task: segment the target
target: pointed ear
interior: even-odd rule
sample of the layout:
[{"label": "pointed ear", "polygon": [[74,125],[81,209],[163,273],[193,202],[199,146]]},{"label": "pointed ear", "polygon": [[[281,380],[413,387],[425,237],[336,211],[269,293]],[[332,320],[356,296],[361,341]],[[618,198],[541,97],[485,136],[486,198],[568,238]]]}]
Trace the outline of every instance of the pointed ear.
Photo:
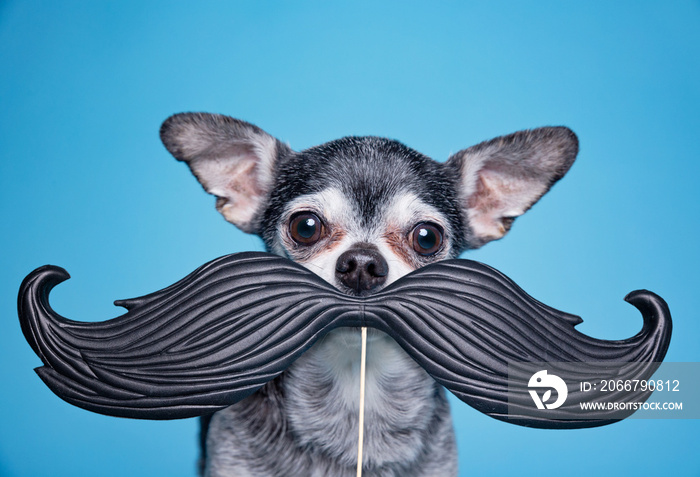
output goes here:
[{"label": "pointed ear", "polygon": [[458,178],[458,193],[467,223],[466,238],[470,248],[477,248],[490,241],[501,238],[506,234],[515,218],[523,214],[565,174],[571,166],[578,152],[578,141],[576,135],[567,127],[546,127],[537,129],[521,131],[487,141],[459,152],[450,157],[446,165],[456,171]]},{"label": "pointed ear", "polygon": [[226,219],[247,233],[256,233],[259,228],[259,221],[267,203],[270,191],[274,184],[274,172],[279,157],[291,151],[288,147],[252,124],[223,115],[202,113],[182,113],[170,117],[163,123],[160,133],[163,144],[175,158],[186,163],[207,192],[217,197],[216,208]]}]

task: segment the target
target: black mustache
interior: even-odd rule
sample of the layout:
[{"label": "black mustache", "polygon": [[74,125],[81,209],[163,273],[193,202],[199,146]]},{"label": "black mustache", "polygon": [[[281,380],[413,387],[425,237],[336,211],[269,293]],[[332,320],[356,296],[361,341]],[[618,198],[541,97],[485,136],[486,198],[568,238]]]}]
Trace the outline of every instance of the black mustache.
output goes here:
[{"label": "black mustache", "polygon": [[[631,363],[623,369],[612,372],[617,379],[648,379],[665,355],[671,336],[671,317],[665,301],[650,291],[634,291],[625,298],[643,314],[643,329],[630,339],[611,341],[594,339],[575,330],[581,318],[553,309],[530,297],[505,275],[485,265],[469,260],[449,260],[418,269],[370,297],[346,296],[308,270],[288,260],[267,253],[240,253],[213,260],[171,286],[144,297],[114,302],[128,310],[126,314],[103,322],[79,322],[65,319],[50,308],[48,298],[51,288],[70,277],[63,268],[48,265],[35,270],[22,282],[17,303],[24,336],[45,365],[35,370],[48,387],[65,401],[91,411],[114,416],[147,419],[176,419],[208,414],[238,402],[286,370],[305,351],[328,332],[339,327],[371,326],[388,334],[437,381],[469,405],[493,417],[521,425],[550,428],[592,427],[620,420],[605,414],[584,422],[566,406],[548,411],[547,418],[528,416],[526,401],[508,403],[508,362],[577,362],[610,363]],[[638,397],[643,400],[650,394],[639,392]]]}]

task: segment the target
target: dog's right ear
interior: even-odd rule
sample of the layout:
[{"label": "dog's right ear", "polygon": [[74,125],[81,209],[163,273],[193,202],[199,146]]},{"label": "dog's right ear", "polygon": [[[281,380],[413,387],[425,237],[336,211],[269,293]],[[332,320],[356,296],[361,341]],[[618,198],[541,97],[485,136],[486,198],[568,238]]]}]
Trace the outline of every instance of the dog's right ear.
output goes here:
[{"label": "dog's right ear", "polygon": [[226,220],[248,233],[256,233],[259,228],[259,220],[267,202],[270,191],[274,184],[274,173],[278,157],[291,151],[287,146],[252,124],[223,115],[203,113],[181,113],[169,117],[162,125],[160,133],[163,144],[175,158],[186,163],[207,192],[217,197],[216,207]]},{"label": "dog's right ear", "polygon": [[574,132],[565,127],[545,127],[521,131],[487,141],[455,153],[448,159],[446,166],[454,170],[459,178],[458,193],[467,224],[465,232],[468,248],[477,248],[492,240],[499,239],[506,234],[515,218],[523,214],[535,203],[568,171],[575,159],[578,151],[578,140]]}]

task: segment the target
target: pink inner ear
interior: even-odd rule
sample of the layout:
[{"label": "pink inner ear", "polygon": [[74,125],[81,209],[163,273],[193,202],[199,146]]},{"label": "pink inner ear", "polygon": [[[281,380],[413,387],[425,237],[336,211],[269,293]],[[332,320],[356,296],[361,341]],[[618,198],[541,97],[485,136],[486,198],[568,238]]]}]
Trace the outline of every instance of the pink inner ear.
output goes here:
[{"label": "pink inner ear", "polygon": [[228,179],[225,185],[225,190],[230,192],[236,202],[244,198],[239,196],[253,197],[263,195],[264,191],[257,176],[258,170],[258,166],[256,158],[251,155],[247,155],[240,158],[239,162],[230,165],[224,168],[221,176]]},{"label": "pink inner ear", "polygon": [[499,211],[503,208],[503,198],[498,187],[498,180],[489,180],[486,173],[481,173],[477,179],[473,193],[468,197],[467,204],[468,216],[471,228],[475,235],[483,241],[487,241],[497,239],[503,236],[507,231],[499,219],[501,215]]},{"label": "pink inner ear", "polygon": [[253,223],[263,201],[266,197],[266,190],[260,176],[260,167],[257,156],[250,154],[237,157],[234,161],[217,160],[216,171],[210,171],[213,187],[209,191],[218,197],[216,207],[225,219],[248,233],[253,231]]},{"label": "pink inner ear", "polygon": [[485,171],[482,171],[477,178],[473,193],[468,197],[467,208],[475,211],[476,212],[484,213],[492,209],[500,203],[500,195],[492,184],[498,181],[493,178],[488,178],[494,174]]},{"label": "pink inner ear", "polygon": [[485,169],[480,172],[475,184],[473,193],[467,199],[467,209],[471,228],[475,235],[484,242],[497,239],[503,237],[510,227],[514,218],[523,214],[545,191],[545,185],[531,178],[515,177],[493,170]]}]

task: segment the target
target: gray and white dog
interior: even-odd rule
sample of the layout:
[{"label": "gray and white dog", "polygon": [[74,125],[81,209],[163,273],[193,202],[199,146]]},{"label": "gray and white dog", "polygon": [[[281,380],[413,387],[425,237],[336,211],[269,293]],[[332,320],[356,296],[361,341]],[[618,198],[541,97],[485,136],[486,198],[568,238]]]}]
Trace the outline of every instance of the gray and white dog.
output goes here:
[{"label": "gray and white dog", "polygon": [[[517,132],[459,151],[441,164],[394,140],[376,137],[345,137],[298,153],[252,124],[222,115],[184,112],[166,119],[160,132],[164,145],[177,159],[185,162],[208,193],[216,196],[216,209],[229,221],[245,232],[260,235],[268,251],[298,262],[348,294],[371,294],[411,271],[436,261],[457,257],[464,250],[477,248],[506,234],[515,219],[526,211],[571,167],[579,148],[575,134],[565,127],[548,127]],[[250,397],[203,420],[204,463],[201,471],[207,476],[355,476],[359,404],[360,332],[342,328],[322,339],[285,372]],[[369,331],[367,357],[365,437],[363,468],[364,476],[456,476],[457,452],[448,403],[444,391],[385,334]]]}]

